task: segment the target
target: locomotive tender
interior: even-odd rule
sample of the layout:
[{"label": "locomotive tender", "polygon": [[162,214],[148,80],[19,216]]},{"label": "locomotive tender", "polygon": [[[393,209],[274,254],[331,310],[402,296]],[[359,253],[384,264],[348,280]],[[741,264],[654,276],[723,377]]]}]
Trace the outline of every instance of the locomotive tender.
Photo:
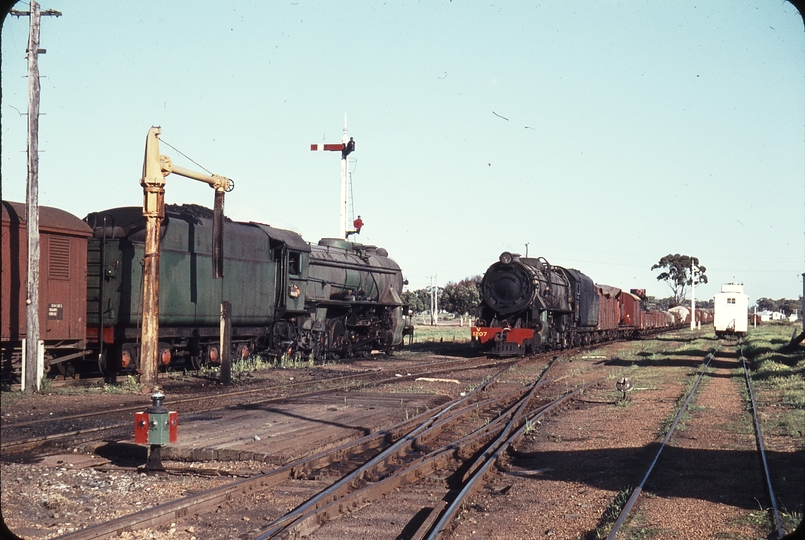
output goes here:
[{"label": "locomotive tender", "polygon": [[[159,361],[163,366],[183,360],[198,368],[202,363],[219,361],[221,301],[231,304],[231,343],[236,357],[257,353],[311,356],[318,360],[368,355],[375,350],[388,353],[402,346],[403,335],[412,331],[403,314],[407,312],[400,296],[404,282],[401,270],[384,249],[337,239],[324,239],[312,246],[295,232],[263,224],[227,221],[224,225],[224,279],[212,279],[213,211],[196,205],[167,206],[161,227],[159,307]],[[81,294],[59,303],[70,307],[71,327],[76,335],[70,342],[71,358],[97,358],[102,371],[109,374],[139,366],[145,220],[139,207],[116,208],[88,215],[83,221],[61,210],[40,207],[43,225],[51,213],[69,225],[71,237],[81,244],[73,247],[72,266],[81,266],[64,278],[67,289]],[[7,359],[19,359],[18,343],[8,338],[3,327],[4,379],[12,378],[13,368],[6,369]],[[6,207],[19,204],[4,202],[4,262],[17,250],[6,239]],[[21,267],[14,275],[25,276],[25,257],[15,257]],[[25,328],[25,310],[11,304]],[[60,361],[46,351],[46,360]],[[4,297],[7,273],[4,265]],[[52,302],[44,294],[42,302]]]},{"label": "locomotive tender", "polygon": [[490,355],[499,356],[523,355],[546,350],[556,350],[660,331],[677,324],[676,319],[668,313],[646,311],[641,308],[641,299],[645,299],[645,290],[634,289],[630,292],[606,285],[595,284],[592,279],[577,270],[551,265],[545,258],[527,258],[505,251],[485,274],[481,283],[481,302],[476,311],[476,323],[471,329],[472,340]]}]

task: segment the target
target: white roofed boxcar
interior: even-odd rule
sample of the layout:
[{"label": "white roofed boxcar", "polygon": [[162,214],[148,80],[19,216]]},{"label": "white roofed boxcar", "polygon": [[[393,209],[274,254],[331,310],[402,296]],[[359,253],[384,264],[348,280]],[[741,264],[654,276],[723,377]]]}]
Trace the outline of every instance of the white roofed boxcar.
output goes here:
[{"label": "white roofed boxcar", "polygon": [[719,337],[729,334],[745,335],[747,330],[748,322],[748,295],[744,294],[742,284],[732,283],[722,284],[721,293],[714,295],[714,325],[716,336]]}]

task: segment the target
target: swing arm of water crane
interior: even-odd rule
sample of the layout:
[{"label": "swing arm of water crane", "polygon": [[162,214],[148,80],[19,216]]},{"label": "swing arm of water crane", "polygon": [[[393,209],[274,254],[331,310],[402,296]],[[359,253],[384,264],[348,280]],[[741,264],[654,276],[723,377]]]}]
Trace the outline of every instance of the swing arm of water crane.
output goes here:
[{"label": "swing arm of water crane", "polygon": [[155,218],[160,221],[164,218],[164,193],[165,177],[172,173],[206,183],[215,190],[213,229],[213,278],[223,278],[223,253],[224,193],[234,190],[234,181],[228,178],[213,174],[205,174],[190,170],[173,164],[170,158],[159,154],[159,136],[162,128],[155,126],[149,129],[146,142],[145,155],[141,184],[144,190],[143,215],[147,218]]}]

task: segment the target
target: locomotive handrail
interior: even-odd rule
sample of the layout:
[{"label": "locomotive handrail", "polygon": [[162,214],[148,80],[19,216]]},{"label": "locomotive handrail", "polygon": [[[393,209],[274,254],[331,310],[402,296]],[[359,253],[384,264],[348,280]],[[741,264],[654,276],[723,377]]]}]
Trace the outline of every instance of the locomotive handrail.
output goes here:
[{"label": "locomotive handrail", "polygon": [[325,259],[314,259],[311,255],[310,260],[310,265],[330,267],[331,268],[344,268],[368,272],[390,274],[397,274],[401,270],[378,266],[363,266],[353,263],[332,261]]}]

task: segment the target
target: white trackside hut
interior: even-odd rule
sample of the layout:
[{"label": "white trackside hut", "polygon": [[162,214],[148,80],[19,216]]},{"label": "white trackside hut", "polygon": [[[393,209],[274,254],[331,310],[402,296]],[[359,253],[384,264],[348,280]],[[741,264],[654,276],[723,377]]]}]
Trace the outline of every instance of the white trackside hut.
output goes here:
[{"label": "white trackside hut", "polygon": [[746,335],[748,324],[748,295],[744,294],[742,284],[732,283],[722,284],[721,293],[714,295],[714,325],[716,336],[719,337],[728,334]]}]

